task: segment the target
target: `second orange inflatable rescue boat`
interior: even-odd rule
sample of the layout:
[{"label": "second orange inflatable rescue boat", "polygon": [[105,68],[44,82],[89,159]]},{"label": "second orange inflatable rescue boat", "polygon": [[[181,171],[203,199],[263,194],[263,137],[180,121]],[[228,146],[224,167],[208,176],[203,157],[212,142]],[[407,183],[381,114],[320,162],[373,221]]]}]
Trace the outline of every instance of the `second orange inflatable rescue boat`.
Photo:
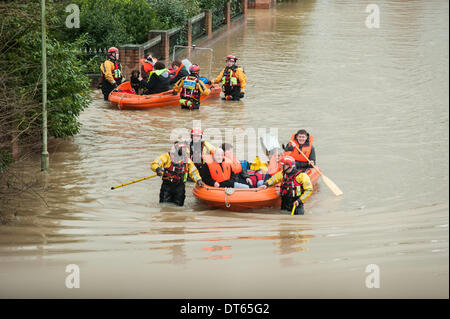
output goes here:
[{"label": "second orange inflatable rescue boat", "polygon": [[[173,95],[173,90],[171,90],[160,93],[148,95],[137,95],[131,92],[134,92],[129,81],[127,81],[118,86],[116,91],[111,92],[108,99],[114,105],[118,106],[119,109],[145,109],[157,107],[174,106],[179,106],[180,94]],[[211,91],[209,95],[201,97],[201,101],[213,98],[220,98],[221,89],[219,85],[215,84],[205,84]]]},{"label": "second orange inflatable rescue boat", "polygon": [[[278,186],[260,190],[256,188],[243,189],[233,188],[222,188],[207,186],[202,187],[197,185],[196,184],[193,190],[193,194],[203,202],[210,206],[227,210],[238,211],[249,209],[257,209],[269,207],[275,207],[279,208],[281,205],[281,200]],[[313,168],[306,171],[309,176],[313,185],[315,185],[319,179],[320,175],[316,169]]]}]

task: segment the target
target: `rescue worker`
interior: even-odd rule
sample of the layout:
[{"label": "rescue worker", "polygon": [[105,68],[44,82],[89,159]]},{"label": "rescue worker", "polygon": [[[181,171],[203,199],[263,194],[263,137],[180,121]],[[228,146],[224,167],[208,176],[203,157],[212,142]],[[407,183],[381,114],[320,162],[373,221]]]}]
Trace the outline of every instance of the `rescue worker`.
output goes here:
[{"label": "rescue worker", "polygon": [[[315,150],[313,144],[314,139],[305,129],[301,129],[296,133],[292,134],[291,138],[288,144],[284,148],[286,152],[290,152],[290,155],[295,159],[296,163],[296,168],[300,170],[305,170],[313,166],[308,162],[307,157],[311,162],[316,163],[316,157]],[[298,149],[302,151],[307,158],[301,154]]]},{"label": "rescue worker", "polygon": [[151,164],[151,169],[159,175],[157,176],[162,176],[162,183],[159,196],[160,196],[159,203],[170,202],[183,207],[185,198],[185,184],[188,175],[200,186],[204,185],[197,169],[194,164],[190,159],[188,154],[187,145],[184,141],[176,141],[172,147],[171,151],[163,154],[154,160]]},{"label": "rescue worker", "polygon": [[205,163],[204,159],[204,155],[212,155],[215,149],[214,146],[207,141],[202,140],[203,131],[199,128],[195,128],[191,130],[191,141],[189,147],[190,158],[194,163],[197,168],[201,174],[201,168]]},{"label": "rescue worker", "polygon": [[180,98],[179,102],[182,109],[199,109],[200,105],[200,96],[206,96],[211,92],[202,81],[198,79],[199,75],[200,68],[198,65],[194,64],[189,67],[190,75],[187,76],[179,80],[175,85],[173,89],[173,93],[176,94],[181,91]]},{"label": "rescue worker", "polygon": [[140,79],[142,87],[144,87],[148,90],[144,94],[154,94],[164,92],[170,90],[170,80],[169,71],[162,62],[159,61],[154,64],[154,70],[150,72],[150,74],[147,81],[143,80],[142,77],[138,79]]},{"label": "rescue worker", "polygon": [[286,210],[291,212],[294,204],[295,206],[294,215],[304,215],[304,209],[303,205],[306,199],[311,195],[313,188],[310,178],[307,174],[295,168],[295,162],[294,158],[285,154],[281,160],[282,170],[277,173],[268,180],[261,186],[258,188],[265,189],[269,186],[275,185],[281,182],[280,192],[282,201],[281,206],[281,210]]},{"label": "rescue worker", "polygon": [[235,177],[233,172],[231,163],[224,158],[224,152],[222,148],[216,148],[213,155],[204,155],[206,165],[203,165],[201,175],[203,180],[205,184],[216,187],[243,188],[249,188],[249,185],[239,183],[235,181]]},{"label": "rescue worker", "polygon": [[172,62],[172,65],[173,73],[170,74],[171,77],[170,84],[174,84],[180,80],[181,79],[189,75],[190,74],[187,68],[183,64],[181,61],[177,60],[176,60]]},{"label": "rescue worker", "polygon": [[220,73],[218,77],[214,79],[213,83],[222,83],[222,89],[225,95],[224,100],[239,100],[244,97],[246,84],[246,76],[243,70],[236,65],[237,57],[229,54],[226,58],[226,66]]},{"label": "rescue worker", "polygon": [[246,184],[250,186],[251,187],[255,187],[256,183],[253,184],[252,180],[249,177],[247,170],[243,169],[243,168],[239,160],[238,160],[233,152],[233,148],[231,144],[227,143],[223,143],[221,147],[224,151],[225,160],[230,163],[232,167],[232,171],[235,177],[235,181],[242,184]]},{"label": "rescue worker", "polygon": [[109,94],[119,85],[120,85],[123,79],[122,74],[122,68],[119,62],[119,51],[116,47],[112,47],[108,49],[108,55],[106,60],[102,63],[100,67],[102,76],[102,84],[101,88],[104,96],[104,101],[108,100]]},{"label": "rescue worker", "polygon": [[143,58],[139,60],[141,65],[141,69],[140,74],[142,74],[142,78],[147,79],[148,79],[149,76],[151,71],[153,71],[154,67],[154,64],[159,61],[151,55],[153,54],[149,54],[146,58]]}]

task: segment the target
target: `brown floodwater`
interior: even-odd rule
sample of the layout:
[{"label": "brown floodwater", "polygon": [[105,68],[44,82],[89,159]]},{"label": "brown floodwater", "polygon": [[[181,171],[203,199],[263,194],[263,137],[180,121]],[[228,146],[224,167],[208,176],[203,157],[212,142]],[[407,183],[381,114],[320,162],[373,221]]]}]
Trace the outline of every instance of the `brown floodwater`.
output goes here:
[{"label": "brown floodwater", "polygon": [[[172,107],[138,111],[122,111],[110,106],[96,91],[92,105],[81,114],[82,129],[79,135],[67,141],[53,140],[50,145],[50,170],[48,174],[40,173],[39,154],[25,163],[22,173],[36,178],[45,187],[39,191],[46,203],[36,196],[25,195],[10,204],[0,223],[0,298],[30,297],[207,298],[417,298],[448,298],[449,140],[448,1],[380,1],[380,28],[370,29],[365,26],[367,3],[347,0],[331,2],[318,0],[281,3],[273,10],[249,10],[247,24],[235,28],[209,44],[214,49],[213,74],[218,74],[228,53],[236,55],[248,78],[246,98],[239,102],[213,100],[203,103],[199,111],[191,112]],[[157,202],[161,180],[151,179],[112,191],[109,187],[152,174],[149,167],[151,161],[169,148],[173,128],[192,129],[193,120],[200,120],[203,129],[217,129],[212,142],[220,143],[220,135],[231,129],[277,129],[280,142],[286,143],[292,132],[304,127],[314,136],[318,165],[345,193],[336,198],[321,181],[305,205],[305,216],[289,216],[274,208],[237,213],[212,209],[199,202],[192,194],[192,183],[188,183],[185,206],[181,208]],[[69,289],[65,287],[66,267],[69,263],[80,266],[80,289]],[[380,288],[366,288],[366,267],[371,264],[379,265]],[[197,53],[190,58],[207,71],[209,62],[206,53]]]}]

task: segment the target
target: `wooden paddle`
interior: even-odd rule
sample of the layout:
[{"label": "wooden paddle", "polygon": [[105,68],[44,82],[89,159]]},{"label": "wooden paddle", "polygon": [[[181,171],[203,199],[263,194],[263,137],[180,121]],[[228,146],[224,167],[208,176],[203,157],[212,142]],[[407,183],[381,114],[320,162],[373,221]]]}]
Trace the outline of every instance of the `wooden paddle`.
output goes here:
[{"label": "wooden paddle", "polygon": [[315,164],[311,161],[309,159],[299,148],[300,147],[296,146],[295,147],[307,160],[311,166],[317,170],[326,186],[337,196],[339,196],[343,194],[343,193],[339,187],[330,179],[324,175],[322,173],[318,167],[314,165]]}]

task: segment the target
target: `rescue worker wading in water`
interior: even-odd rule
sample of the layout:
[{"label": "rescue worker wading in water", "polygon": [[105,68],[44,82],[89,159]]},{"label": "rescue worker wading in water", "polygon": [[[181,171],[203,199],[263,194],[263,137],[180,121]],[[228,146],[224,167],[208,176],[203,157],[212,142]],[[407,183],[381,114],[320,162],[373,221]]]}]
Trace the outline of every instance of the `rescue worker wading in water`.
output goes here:
[{"label": "rescue worker wading in water", "polygon": [[206,96],[211,92],[199,78],[199,74],[200,68],[197,64],[192,64],[189,68],[190,75],[187,76],[179,80],[175,85],[173,89],[173,94],[176,94],[181,91],[179,103],[180,103],[182,109],[199,109],[200,105],[200,96]]},{"label": "rescue worker wading in water", "polygon": [[204,155],[212,155],[215,149],[213,145],[206,141],[202,140],[203,131],[199,128],[194,128],[191,132],[191,141],[189,146],[190,156],[191,160],[192,160],[200,173],[203,165],[205,164]]},{"label": "rescue worker wading in water", "polygon": [[108,49],[108,55],[106,60],[102,63],[100,67],[102,76],[102,85],[101,89],[104,96],[104,101],[108,100],[109,94],[119,85],[120,85],[123,79],[122,76],[122,71],[121,64],[117,61],[119,61],[119,51],[116,47],[112,47]]},{"label": "rescue worker wading in water", "polygon": [[200,186],[204,185],[197,169],[194,164],[190,159],[188,154],[187,145],[184,141],[177,141],[174,144],[170,152],[163,154],[151,163],[151,169],[161,176],[163,180],[160,191],[160,203],[170,202],[180,206],[184,206],[185,194],[185,184],[188,175]]},{"label": "rescue worker wading in water", "polygon": [[304,209],[303,205],[306,199],[311,195],[313,188],[310,178],[306,173],[299,171],[295,168],[295,161],[293,157],[284,155],[280,162],[283,168],[283,170],[277,173],[268,180],[261,186],[258,188],[265,189],[269,186],[277,184],[281,182],[280,192],[282,201],[281,206],[281,210],[286,210],[291,212],[294,204],[296,206],[294,213],[296,215],[304,215]]},{"label": "rescue worker wading in water", "polygon": [[218,77],[214,79],[213,83],[222,83],[222,89],[225,95],[224,100],[239,100],[244,97],[246,84],[246,77],[243,70],[236,65],[237,57],[229,54],[226,58],[226,66],[220,73]]}]

